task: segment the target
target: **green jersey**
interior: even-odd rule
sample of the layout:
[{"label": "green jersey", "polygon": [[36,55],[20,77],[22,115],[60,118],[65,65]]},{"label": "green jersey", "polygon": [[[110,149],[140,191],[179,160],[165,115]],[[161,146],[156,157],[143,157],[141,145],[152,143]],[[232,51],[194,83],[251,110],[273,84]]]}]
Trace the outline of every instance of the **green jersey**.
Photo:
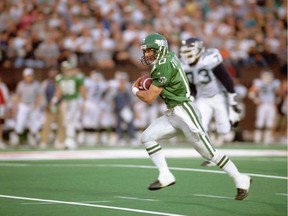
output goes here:
[{"label": "green jersey", "polygon": [[157,61],[153,67],[151,72],[151,76],[153,80],[153,85],[161,87],[160,86],[164,88],[160,95],[160,97],[164,100],[166,105],[169,109],[181,104],[189,101],[190,93],[190,89],[188,80],[183,70],[180,62],[178,58],[174,52],[168,52],[166,56]]},{"label": "green jersey", "polygon": [[62,98],[65,100],[72,100],[77,99],[80,95],[80,88],[84,83],[84,76],[80,74],[77,74],[73,76],[69,77],[65,77],[64,75],[60,74],[56,76],[56,84],[60,86],[62,93]]}]

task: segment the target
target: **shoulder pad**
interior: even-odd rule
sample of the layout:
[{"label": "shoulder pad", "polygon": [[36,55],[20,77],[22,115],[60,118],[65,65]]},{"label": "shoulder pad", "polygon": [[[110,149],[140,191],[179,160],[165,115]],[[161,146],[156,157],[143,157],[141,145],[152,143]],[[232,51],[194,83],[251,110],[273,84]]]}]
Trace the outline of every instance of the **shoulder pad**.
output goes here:
[{"label": "shoulder pad", "polygon": [[223,58],[219,50],[214,48],[208,48],[210,49],[206,49],[202,56],[200,60],[201,60],[201,64],[207,65],[207,67],[211,68],[211,69],[215,67],[221,63],[223,62]]}]

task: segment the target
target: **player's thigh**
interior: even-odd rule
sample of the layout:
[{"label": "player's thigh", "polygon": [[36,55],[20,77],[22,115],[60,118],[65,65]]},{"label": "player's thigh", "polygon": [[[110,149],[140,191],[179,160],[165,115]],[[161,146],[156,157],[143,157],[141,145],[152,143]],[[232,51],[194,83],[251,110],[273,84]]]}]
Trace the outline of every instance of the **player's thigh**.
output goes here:
[{"label": "player's thigh", "polygon": [[266,112],[265,118],[266,116],[265,123],[265,127],[269,128],[273,128],[274,126],[276,115],[276,109],[274,105],[275,104],[268,104],[265,106]]},{"label": "player's thigh", "polygon": [[164,116],[166,115],[162,116],[153,121],[148,127],[142,134],[141,138],[141,142],[144,143],[152,141],[155,141],[163,139],[167,139],[175,136],[177,131],[176,130],[170,123],[166,116]]},{"label": "player's thigh", "polygon": [[256,120],[255,124],[256,128],[260,128],[264,127],[265,119],[266,112],[264,104],[259,104],[256,109]]},{"label": "player's thigh", "polygon": [[195,101],[196,108],[197,107],[201,114],[201,121],[203,126],[206,132],[209,128],[209,125],[213,116],[213,108],[211,106],[208,98],[200,98]]},{"label": "player's thigh", "polygon": [[20,102],[17,108],[16,121],[16,131],[19,132],[23,132],[25,125],[28,123],[27,120],[29,116],[30,109],[31,109],[28,105],[21,103]]},{"label": "player's thigh", "polygon": [[219,98],[219,100],[214,101],[214,103],[210,105],[213,107],[215,120],[216,124],[217,132],[220,133],[227,133],[230,131],[231,127],[230,123],[229,118],[228,108],[226,103],[223,98]]}]

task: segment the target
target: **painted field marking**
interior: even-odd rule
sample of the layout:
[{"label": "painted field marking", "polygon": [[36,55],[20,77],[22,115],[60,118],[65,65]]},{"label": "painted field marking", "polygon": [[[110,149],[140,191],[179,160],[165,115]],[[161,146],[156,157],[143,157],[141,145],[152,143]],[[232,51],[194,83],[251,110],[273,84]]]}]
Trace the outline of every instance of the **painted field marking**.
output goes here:
[{"label": "painted field marking", "polygon": [[[202,172],[210,173],[227,174],[223,171],[211,170],[202,169],[186,168],[184,168],[174,167],[170,167],[170,170],[185,171]],[[113,167],[131,168],[138,168],[157,169],[153,166],[137,165],[123,165],[119,164],[121,165],[107,165],[106,166]],[[265,178],[278,179],[283,179],[287,180],[288,178],[288,177],[282,176],[265,175],[261,174],[247,173],[242,173],[245,174],[252,176]],[[99,165],[100,166],[104,166],[106,165]]]},{"label": "painted field marking", "polygon": [[[58,204],[56,203],[42,202],[36,202],[38,203],[32,202],[34,203],[28,202],[30,203],[20,203],[26,205],[27,205],[31,204],[29,205],[38,205],[41,204],[39,205],[44,204]],[[81,201],[78,203],[106,203],[111,202],[113,201]]]},{"label": "painted field marking", "polygon": [[184,215],[175,214],[171,213],[159,212],[153,211],[149,211],[138,209],[126,208],[113,206],[109,206],[92,204],[83,203],[75,202],[71,202],[55,200],[51,200],[35,198],[25,197],[14,196],[6,195],[0,195],[0,198],[16,199],[19,200],[27,200],[44,202],[53,203],[63,204],[70,205],[82,206],[100,208],[109,209],[125,211],[131,212],[144,213],[154,215],[174,216],[186,216]]},{"label": "painted field marking", "polygon": [[151,199],[146,199],[142,198],[132,197],[118,196],[114,196],[115,198],[126,199],[134,200],[149,201],[159,201],[161,200]]},{"label": "painted field marking", "polygon": [[200,194],[192,194],[193,196],[202,197],[214,198],[221,199],[233,199],[233,200],[235,199],[231,197],[221,196],[212,195]]},{"label": "painted field marking", "polygon": [[[103,159],[138,158],[149,158],[146,151],[142,149],[124,149],[104,150],[98,149],[100,150],[86,150],[64,151],[27,151],[23,152],[19,151],[3,152],[0,151],[0,161],[23,160],[55,160],[88,159]],[[273,156],[277,157],[282,156],[287,157],[288,155],[286,150],[280,150],[258,149],[221,149],[221,152],[230,157],[232,156],[237,157],[248,157],[269,156]],[[169,148],[165,150],[165,154],[167,158],[201,158],[200,154],[193,148],[177,148],[169,149]]]},{"label": "painted field marking", "polygon": [[275,193],[276,195],[287,196],[288,196],[288,194],[282,193]]},{"label": "painted field marking", "polygon": [[[136,165],[116,164],[19,164],[19,167],[29,167],[33,166],[44,167],[91,167],[107,167],[128,168],[136,168],[151,169],[155,169],[157,168],[153,166],[143,165]],[[184,171],[197,172],[208,173],[227,174],[223,171],[212,170],[206,169],[184,168],[177,167],[170,167],[170,170]],[[262,174],[248,173],[242,173],[248,175],[252,177],[257,177],[273,179],[281,179],[288,180],[288,177],[282,176],[266,175]],[[0,163],[0,167],[3,166],[10,166],[10,163]],[[12,164],[13,167],[17,167],[18,162],[17,164]]]}]

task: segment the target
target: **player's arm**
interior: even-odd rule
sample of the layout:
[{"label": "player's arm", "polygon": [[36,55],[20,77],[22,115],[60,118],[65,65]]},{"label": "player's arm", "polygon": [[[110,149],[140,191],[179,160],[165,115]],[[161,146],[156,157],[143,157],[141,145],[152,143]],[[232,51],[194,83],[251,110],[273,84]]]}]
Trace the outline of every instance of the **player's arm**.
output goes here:
[{"label": "player's arm", "polygon": [[237,95],[235,92],[234,83],[231,76],[230,75],[227,71],[223,63],[220,63],[220,64],[213,68],[212,70],[214,74],[217,78],[223,85],[226,89],[228,93],[228,98],[230,107],[231,106],[236,106],[238,102],[237,101]]},{"label": "player's arm", "polygon": [[214,74],[217,78],[223,85],[226,89],[227,89],[228,93],[235,93],[234,84],[232,79],[230,75],[227,71],[223,63],[221,63],[214,68],[212,70]]},{"label": "player's arm", "polygon": [[260,100],[259,102],[258,94],[259,90],[257,86],[254,84],[250,87],[250,88],[248,92],[248,98],[252,100],[255,104],[259,104]]},{"label": "player's arm", "polygon": [[161,93],[163,89],[163,87],[156,86],[152,84],[151,85],[149,89],[150,90],[144,91],[139,90],[139,83],[141,79],[142,78],[138,78],[135,82],[132,87],[132,91],[139,99],[148,104],[152,104],[155,100]]},{"label": "player's arm", "polygon": [[223,85],[226,89],[228,93],[229,111],[229,118],[231,125],[236,126],[237,124],[240,120],[240,111],[238,107],[237,108],[238,101],[236,91],[235,93],[234,83],[230,75],[227,71],[223,63],[221,63],[212,69],[212,70],[215,75],[217,78]]},{"label": "player's arm", "polygon": [[51,104],[55,105],[56,104],[60,101],[62,95],[62,91],[59,85],[57,85],[57,86],[52,99],[51,102]]},{"label": "player's arm", "polygon": [[80,88],[80,93],[84,101],[88,100],[87,99],[87,88],[83,85],[81,85]]}]

